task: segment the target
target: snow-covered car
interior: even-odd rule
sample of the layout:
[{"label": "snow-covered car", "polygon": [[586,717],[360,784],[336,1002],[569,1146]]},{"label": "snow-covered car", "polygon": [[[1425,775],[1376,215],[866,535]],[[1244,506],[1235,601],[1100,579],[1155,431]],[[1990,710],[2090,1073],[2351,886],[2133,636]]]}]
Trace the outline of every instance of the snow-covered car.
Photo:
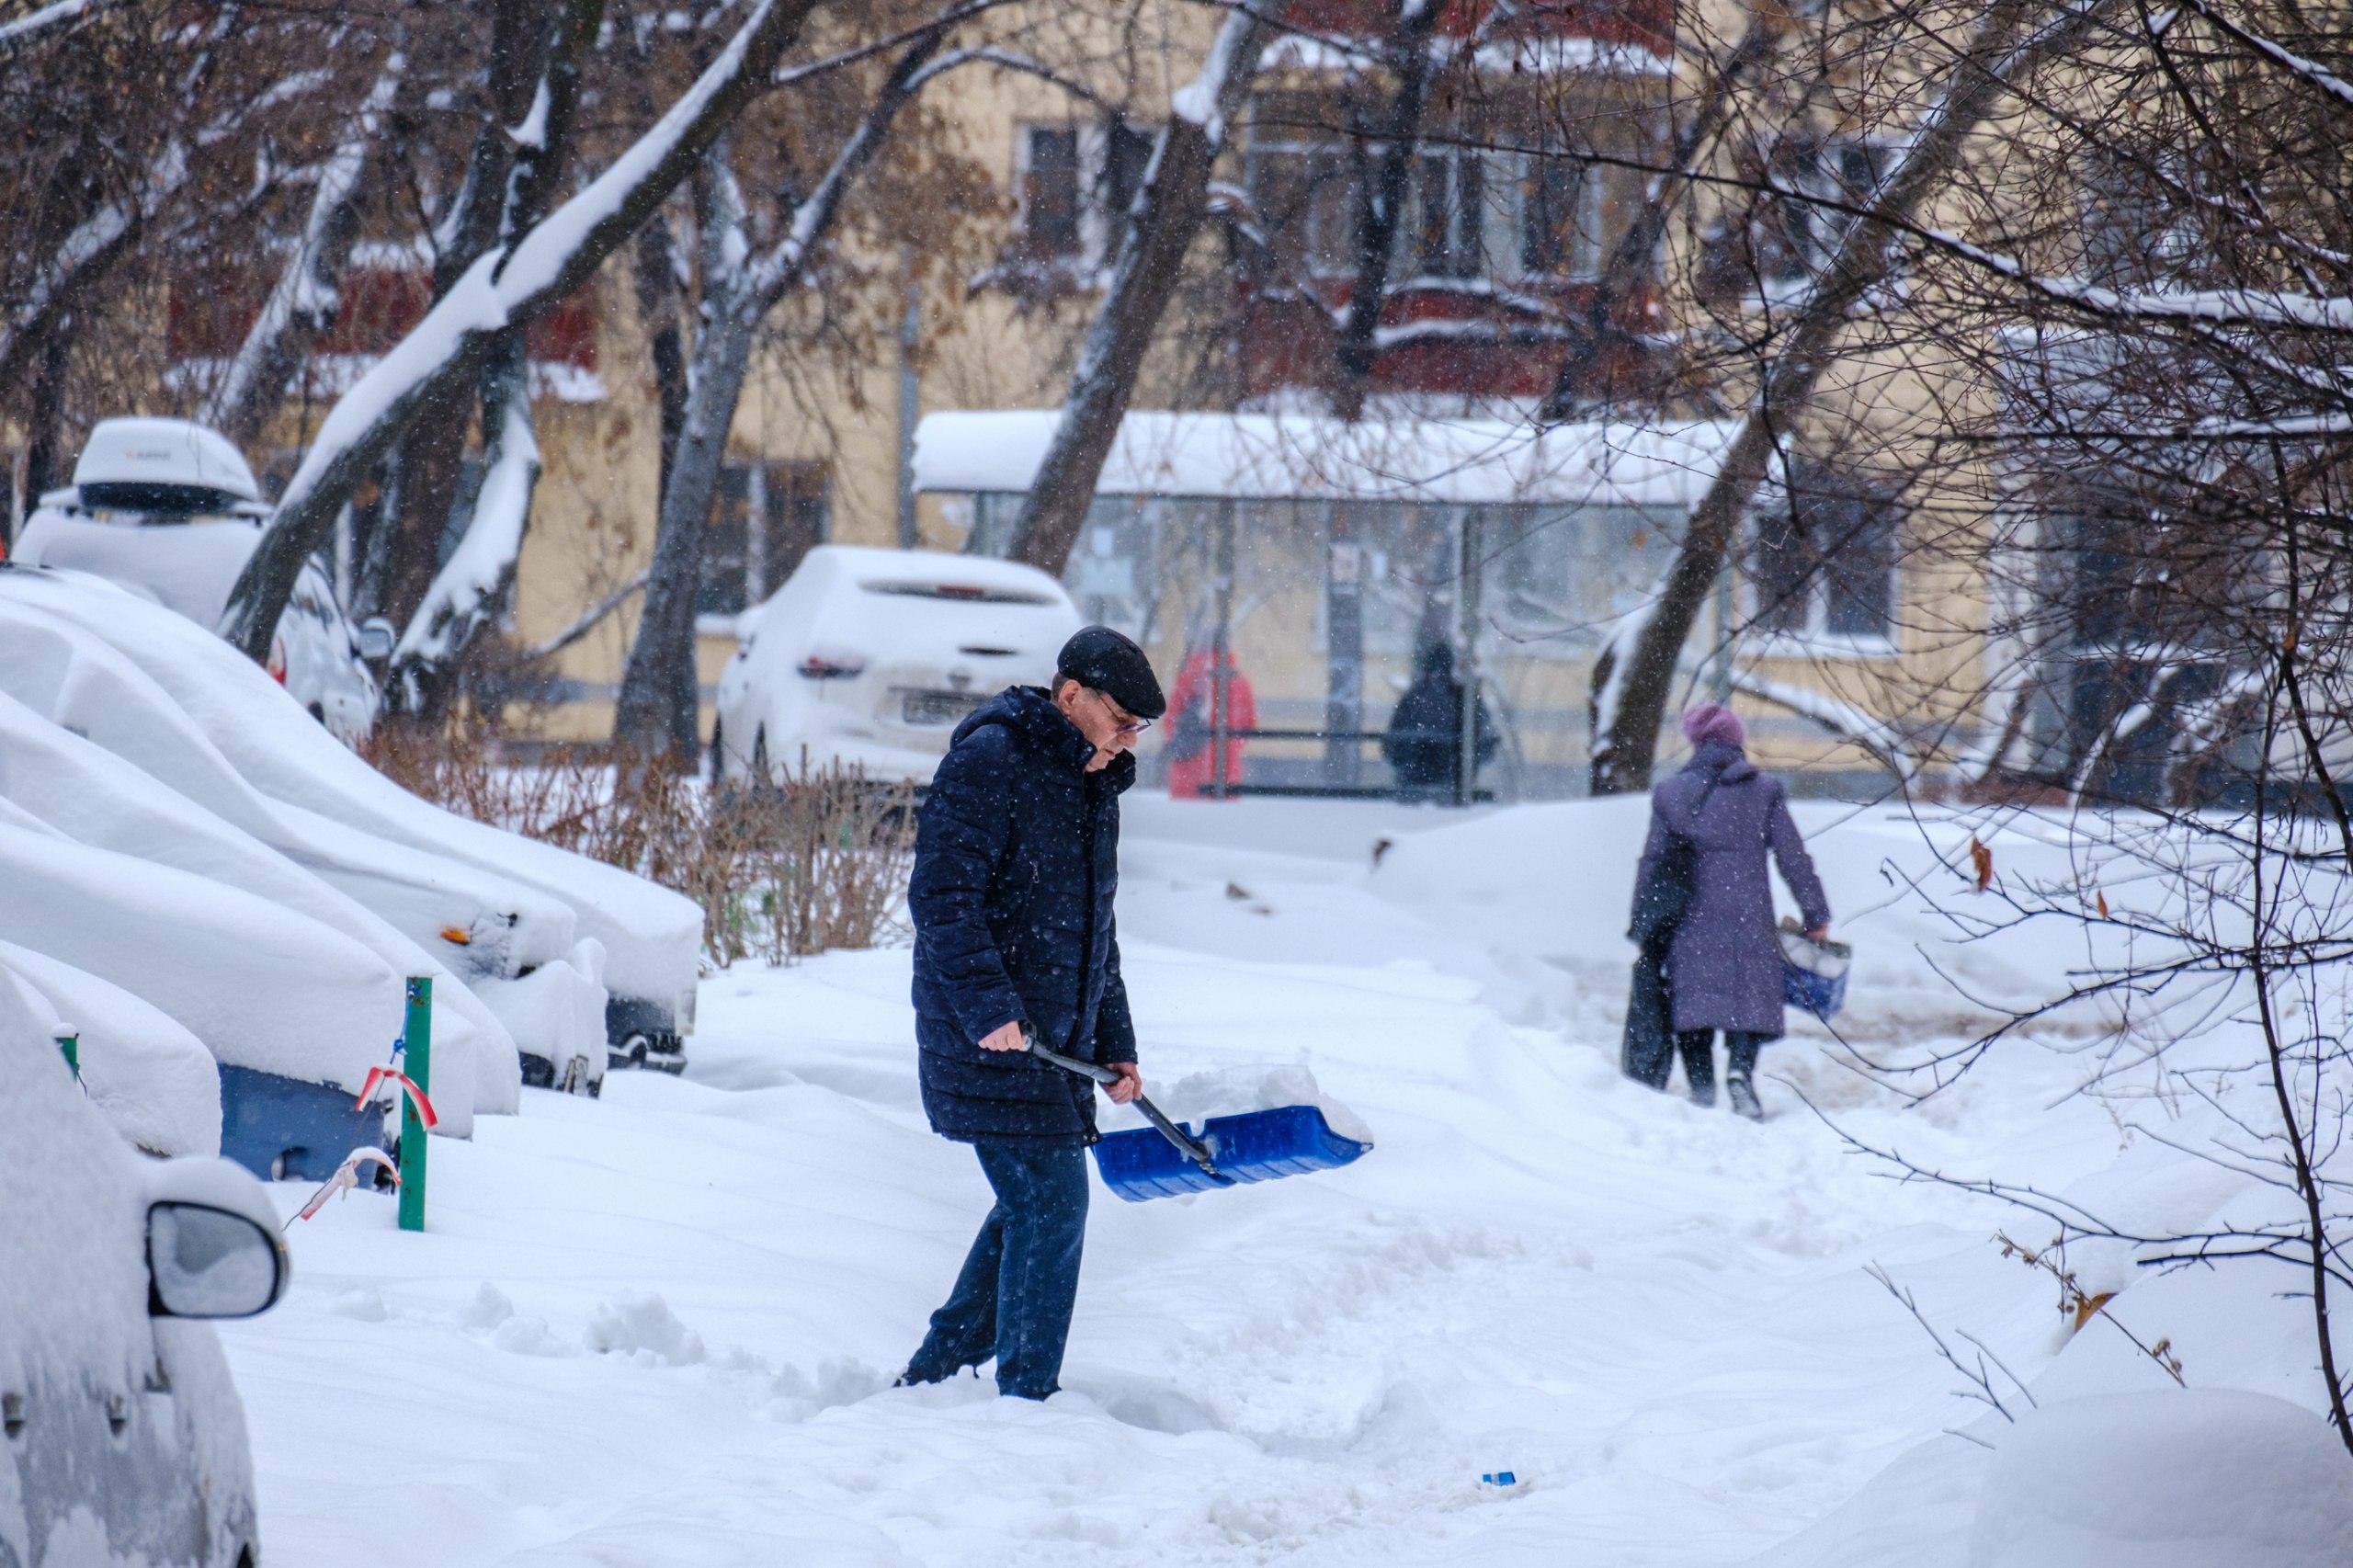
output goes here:
[{"label": "snow-covered car", "polygon": [[261,1560],[252,1465],[241,1401],[208,1319],[252,1316],[275,1304],[290,1274],[268,1196],[252,1176],[216,1157],[149,1161],[127,1147],[78,1087],[11,976],[0,974],[0,1562],[14,1568],[138,1562],[156,1568],[252,1568]]},{"label": "snow-covered car", "polygon": [[[254,835],[266,837],[263,820],[301,826],[313,851],[287,853],[313,868],[328,851],[322,838],[369,844],[371,860],[383,874],[444,862],[571,912],[576,933],[564,951],[541,955],[533,968],[564,962],[585,978],[601,959],[605,1038],[610,1059],[660,1066],[683,1066],[682,1040],[692,1029],[702,926],[700,906],[659,884],[583,856],[455,815],[407,793],[304,717],[258,668],[222,640],[177,616],[138,613],[138,601],[74,574],[0,570],[0,685],[53,720],[86,728],[89,736]],[[153,722],[112,721],[108,701],[90,701],[70,721],[46,692],[57,676],[56,627],[79,644],[104,644],[137,671],[262,803],[235,807],[217,777],[199,794],[177,763],[154,756],[160,732]],[[39,676],[13,673],[19,645],[51,650]]]},{"label": "snow-covered car", "polygon": [[1062,645],[1082,622],[1064,587],[1040,570],[999,560],[924,551],[822,545],[812,550],[780,590],[738,620],[739,646],[721,676],[712,746],[714,780],[726,783],[838,765],[876,779],[928,782],[959,722],[1009,685],[1046,683]]},{"label": "snow-covered car", "polygon": [[[325,1177],[351,1149],[381,1141],[381,1108],[356,1104],[371,1067],[387,1062],[404,1015],[404,977],[380,957],[339,932],[229,884],[77,841],[0,801],[0,881],[10,892],[0,903],[0,938],[101,979],[176,1020],[201,1041],[219,1067],[222,1151],[261,1176]],[[471,1128],[472,1106],[460,1096],[441,1130],[460,1136]],[[456,1081],[470,1083],[472,1062],[463,1049],[453,1052]]]},{"label": "snow-covered car", "polygon": [[138,1150],[162,1157],[219,1153],[222,1120],[219,1070],[212,1057],[192,1032],[147,1003],[97,976],[14,943],[0,942],[0,971],[13,972],[45,1039],[74,1041],[82,1087],[119,1136]]},{"label": "snow-covered car", "polygon": [[[13,555],[22,564],[67,567],[106,577],[211,630],[219,625],[231,590],[257,544],[269,514],[249,469],[234,447],[217,432],[184,420],[118,417],[97,423],[77,460],[72,485],[44,494],[21,528]],[[380,695],[366,661],[390,653],[393,638],[388,622],[353,626],[316,562],[305,562],[276,631],[267,668],[311,714],[345,740],[363,738],[373,724]]]},{"label": "snow-covered car", "polygon": [[[50,592],[0,597],[0,749],[14,753],[17,765],[0,771],[0,796],[77,838],[225,881],[326,923],[375,951],[400,972],[435,978],[435,1030],[438,1088],[460,1091],[460,1059],[471,1053],[475,1067],[459,1102],[491,1114],[514,1110],[522,1081],[597,1090],[606,1063],[600,951],[578,937],[574,912],[559,899],[477,867],[387,840],[262,794],[240,774],[170,695],[131,659],[74,621],[34,607],[97,597],[124,624],[160,623],[185,636],[177,618],[84,577],[7,570],[0,580],[50,583]],[[243,660],[235,660],[241,682],[260,706],[284,710],[288,700]],[[291,727],[318,740],[317,728],[296,717]]]}]

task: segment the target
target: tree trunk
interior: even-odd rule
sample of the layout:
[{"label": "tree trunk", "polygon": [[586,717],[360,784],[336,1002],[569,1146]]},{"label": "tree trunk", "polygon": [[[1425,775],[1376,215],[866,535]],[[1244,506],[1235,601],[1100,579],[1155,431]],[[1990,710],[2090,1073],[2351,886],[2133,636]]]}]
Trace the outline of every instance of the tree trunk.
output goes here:
[{"label": "tree trunk", "polygon": [[69,313],[52,318],[40,347],[27,415],[26,506],[27,512],[43,493],[65,483],[65,402],[70,349],[76,319]]},{"label": "tree trunk", "polygon": [[481,395],[484,428],[483,453],[476,476],[452,509],[452,522],[463,517],[466,528],[449,561],[437,572],[395,649],[388,697],[396,709],[431,725],[448,717],[457,693],[465,655],[481,631],[498,614],[511,593],[540,465],[532,423],[525,347],[519,334],[508,334],[487,355]]},{"label": "tree trunk", "polygon": [[[391,450],[384,499],[371,540],[359,597],[364,614],[383,616],[404,628],[414,619],[438,569],[440,543],[463,499],[460,494],[462,463],[473,424],[474,400],[454,390],[421,409],[415,424]],[[534,6],[527,0],[502,0],[494,12],[488,49],[490,103],[472,142],[463,178],[434,230],[433,298],[438,304],[498,241],[515,148],[507,127],[528,111],[529,87],[538,78],[544,32],[530,26]]]},{"label": "tree trunk", "polygon": [[1272,26],[1250,11],[1229,15],[1200,78],[1175,97],[1109,283],[1083,345],[1059,425],[1015,523],[1013,557],[1059,576],[1080,533],[1106,459],[1133,393],[1142,361],[1181,277],[1184,260],[1204,215],[1207,186],[1229,121],[1242,108]]},{"label": "tree trunk", "polygon": [[[511,591],[540,464],[530,410],[526,339],[521,326],[509,326],[485,347],[478,392],[483,452],[471,483],[453,484],[438,529],[431,511],[418,512],[392,578],[404,631],[393,658],[396,706],[431,722],[447,715],[467,651]],[[489,228],[482,210],[494,210],[495,243],[506,252],[546,214],[566,160],[580,90],[579,59],[592,41],[603,11],[603,0],[568,0],[550,28],[540,20],[543,7],[533,3],[503,6],[494,35],[493,118],[483,137],[502,151],[486,154],[480,142],[463,224]],[[463,442],[466,426],[461,406],[434,424]],[[492,184],[489,166],[504,159],[504,180]],[[443,542],[455,536],[459,542],[445,562]],[[495,204],[482,199],[495,189]],[[486,504],[494,516],[477,516]]]},{"label": "tree trunk", "polygon": [[1430,44],[1442,8],[1421,0],[1392,0],[1388,40],[1389,65],[1397,84],[1392,112],[1379,131],[1379,163],[1358,184],[1357,222],[1358,252],[1356,276],[1336,346],[1336,376],[1332,394],[1334,412],[1351,424],[1360,418],[1378,355],[1377,331],[1385,304],[1397,233],[1409,192],[1414,157],[1421,139],[1432,64]]},{"label": "tree trunk", "polygon": [[648,335],[658,410],[659,434],[657,495],[667,494],[676,446],[686,415],[688,383],[685,350],[679,318],[680,302],[676,248],[667,222],[658,215],[638,233],[633,257],[634,297],[642,325]]},{"label": "tree trunk", "polygon": [[687,412],[658,521],[654,557],[636,631],[617,706],[614,740],[620,751],[643,757],[665,754],[690,764],[699,746],[695,622],[704,532],[717,491],[732,418],[750,364],[756,320],[742,302],[727,300],[699,332]]},{"label": "tree trunk", "polygon": [[362,582],[365,614],[381,616],[405,627],[420,604],[438,567],[440,540],[459,499],[464,456],[472,424],[472,400],[455,395],[435,403],[403,439],[387,465],[394,472],[370,542],[369,571]]},{"label": "tree trunk", "polygon": [[[741,258],[744,211],[722,142],[714,149],[704,200],[699,247],[709,315],[698,335],[677,440],[667,441],[658,527],[644,604],[617,704],[614,739],[620,751],[643,757],[663,751],[690,764],[699,744],[699,704],[694,624],[704,535],[717,490],[725,448],[761,321],[806,274],[837,216],[846,191],[881,149],[894,118],[935,72],[933,61],[951,25],[944,21],[918,34],[900,55],[874,99],[809,195],[795,205],[779,240],[758,255]],[[643,289],[646,257],[640,248],[640,282]]]},{"label": "tree trunk", "polygon": [[1893,271],[1895,234],[1949,174],[1971,135],[2008,89],[2009,80],[2083,35],[2098,8],[2070,12],[2020,40],[2037,6],[2027,0],[1998,0],[1985,17],[1903,161],[1872,197],[1779,335],[1762,382],[1707,492],[1694,508],[1674,562],[1630,642],[1597,666],[1591,791],[1597,795],[1646,790],[1680,652],[1727,559],[1740,521],[1768,472],[1781,437],[1804,413],[1831,359],[1831,347],[1855,306]]}]

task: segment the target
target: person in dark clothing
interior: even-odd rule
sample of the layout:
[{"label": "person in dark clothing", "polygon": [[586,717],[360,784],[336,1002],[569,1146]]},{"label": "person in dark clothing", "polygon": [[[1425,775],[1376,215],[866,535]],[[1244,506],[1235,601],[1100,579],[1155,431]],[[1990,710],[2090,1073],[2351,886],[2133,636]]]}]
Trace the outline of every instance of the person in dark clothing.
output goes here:
[{"label": "person in dark clothing", "polygon": [[[1382,755],[1392,769],[1402,799],[1424,799],[1450,794],[1457,789],[1461,763],[1463,687],[1455,676],[1453,649],[1445,641],[1426,642],[1417,654],[1415,675],[1395,707],[1382,742]],[[1500,744],[1483,697],[1476,699],[1476,767],[1484,767]]]},{"label": "person in dark clothing", "polygon": [[[1675,1044],[1685,1063],[1691,1099],[1705,1107],[1714,1100],[1713,1036],[1722,1030],[1728,1052],[1727,1090],[1733,1110],[1754,1120],[1763,1117],[1752,1079],[1760,1045],[1784,1034],[1782,964],[1767,864],[1768,853],[1797,901],[1810,937],[1827,940],[1831,911],[1779,780],[1759,772],[1745,756],[1745,729],[1737,716],[1718,703],[1703,703],[1686,713],[1681,725],[1694,750],[1687,767],[1653,788],[1651,825],[1635,881],[1636,921],[1669,845],[1679,835],[1693,846],[1690,898],[1665,947],[1664,959]],[[1664,1087],[1665,1068],[1662,1062],[1654,1086]]]},{"label": "person in dark clothing", "polygon": [[913,986],[922,1103],[935,1132],[972,1145],[995,1199],[949,1297],[899,1381],[932,1383],[995,1357],[1000,1393],[1042,1400],[1055,1392],[1076,1291],[1088,1191],[1084,1148],[1096,1140],[1093,1084],[1027,1052],[1025,1032],[1063,1053],[1115,1069],[1121,1080],[1106,1090],[1115,1104],[1132,1101],[1142,1085],[1114,924],[1120,795],[1133,782],[1135,737],[1165,710],[1160,687],[1142,650],[1110,628],[1086,627],[1063,648],[1052,687],[1011,687],[960,724],[922,805],[908,901],[915,930]]}]

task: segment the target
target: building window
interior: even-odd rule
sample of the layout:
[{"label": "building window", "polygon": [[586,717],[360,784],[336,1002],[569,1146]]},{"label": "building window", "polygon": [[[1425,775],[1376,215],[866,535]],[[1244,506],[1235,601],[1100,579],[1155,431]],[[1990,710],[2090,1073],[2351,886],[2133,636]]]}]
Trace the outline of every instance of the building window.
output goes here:
[{"label": "building window", "polygon": [[1476,149],[1448,149],[1416,157],[1406,238],[1414,268],[1422,276],[1454,279],[1475,278],[1486,275],[1486,249],[1483,240],[1489,154]]},{"label": "building window", "polygon": [[824,540],[828,526],[827,473],[823,464],[730,460],[722,465],[718,495],[705,534],[696,611],[699,617],[731,618],[761,602],[783,585],[811,547]]},{"label": "building window", "polygon": [[1586,162],[1559,153],[1531,154],[1522,182],[1520,225],[1520,259],[1523,271],[1529,276],[1584,278],[1599,275],[1604,185],[1597,170]]},{"label": "building window", "polygon": [[1283,118],[1283,111],[1261,103],[1246,160],[1246,179],[1262,234],[1283,274],[1296,278],[1347,276],[1356,266],[1357,223],[1352,162],[1345,141],[1336,133]]},{"label": "building window", "polygon": [[1892,148],[1859,138],[1800,136],[1785,139],[1775,148],[1766,171],[1774,187],[1788,193],[1764,196],[1756,210],[1752,232],[1756,270],[1761,283],[1787,285],[1806,280],[1827,261],[1842,239],[1854,210],[1867,201],[1893,164]]},{"label": "building window", "polygon": [[1079,253],[1081,193],[1077,128],[1069,126],[1031,126],[1024,131],[1020,193],[1021,227],[1025,252],[1033,258],[1075,257]]},{"label": "building window", "polygon": [[1753,628],[1765,633],[1815,640],[1879,644],[1892,643],[1894,623],[1898,508],[1892,499],[1865,487],[1818,474],[1800,476],[1779,506],[1758,518],[1749,576]]},{"label": "building window", "polygon": [[1031,125],[1021,131],[1019,176],[1020,250],[1025,258],[1039,261],[1104,260],[1114,255],[1125,235],[1128,214],[1148,168],[1156,138],[1150,131],[1120,120],[1107,126]]},{"label": "building window", "polygon": [[2195,176],[2180,157],[2161,157],[2153,163],[2118,158],[2093,159],[2081,179],[2083,267],[2088,279],[2111,286],[2145,286],[2185,279],[2193,274],[2205,244],[2194,217]]},{"label": "building window", "polygon": [[[1459,125],[1435,116],[1412,163],[1392,257],[1394,283],[1586,278],[1596,276],[1608,238],[1604,226],[1610,180],[1585,156],[1559,147],[1530,154],[1491,143],[1524,141],[1518,132],[1485,120]],[[1313,94],[1281,93],[1261,96],[1255,108],[1246,173],[1256,218],[1281,271],[1291,279],[1316,280],[1350,277],[1358,268],[1359,172],[1378,174],[1378,148],[1359,144],[1347,131],[1345,105]]]},{"label": "building window", "polygon": [[1154,134],[1123,122],[1115,122],[1103,132],[1098,172],[1095,182],[1097,197],[1096,207],[1104,233],[1097,243],[1097,254],[1107,258],[1115,254],[1126,237],[1131,206],[1142,185],[1155,144]]}]

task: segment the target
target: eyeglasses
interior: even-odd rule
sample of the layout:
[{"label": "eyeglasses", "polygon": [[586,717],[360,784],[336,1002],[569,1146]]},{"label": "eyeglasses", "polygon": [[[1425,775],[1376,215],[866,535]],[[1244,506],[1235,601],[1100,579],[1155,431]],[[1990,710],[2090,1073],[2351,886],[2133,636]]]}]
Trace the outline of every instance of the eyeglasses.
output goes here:
[{"label": "eyeglasses", "polygon": [[1153,719],[1137,717],[1129,714],[1107,694],[1097,688],[1088,687],[1087,690],[1100,701],[1114,720],[1116,732],[1123,734],[1137,735],[1151,728],[1154,722]]}]

